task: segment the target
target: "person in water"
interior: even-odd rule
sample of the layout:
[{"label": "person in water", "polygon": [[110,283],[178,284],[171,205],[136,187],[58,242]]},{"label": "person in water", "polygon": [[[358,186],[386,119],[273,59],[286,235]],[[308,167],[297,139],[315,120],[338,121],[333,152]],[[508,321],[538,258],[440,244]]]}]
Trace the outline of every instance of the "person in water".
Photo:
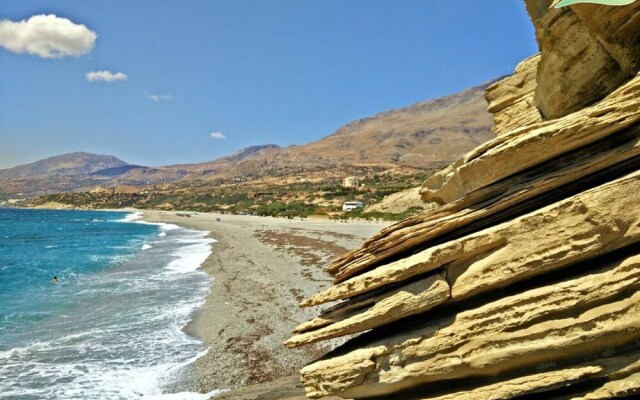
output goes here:
[{"label": "person in water", "polygon": [[58,283],[58,279],[57,276],[53,276],[51,279],[51,282],[55,284]]}]

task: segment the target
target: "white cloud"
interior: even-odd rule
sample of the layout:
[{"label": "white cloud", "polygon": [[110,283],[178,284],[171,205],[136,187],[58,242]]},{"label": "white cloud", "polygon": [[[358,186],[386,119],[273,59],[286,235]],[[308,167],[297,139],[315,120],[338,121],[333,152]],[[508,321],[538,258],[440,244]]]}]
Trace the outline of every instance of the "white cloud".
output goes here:
[{"label": "white cloud", "polygon": [[159,101],[169,101],[173,100],[173,97],[172,96],[167,94],[163,95],[155,95],[151,94],[147,96],[150,100],[158,102]]},{"label": "white cloud", "polygon": [[91,71],[86,74],[86,79],[91,82],[96,81],[102,81],[111,83],[112,82],[125,80],[128,78],[127,75],[121,72],[112,73],[112,72],[105,70],[100,71]]},{"label": "white cloud", "polygon": [[9,20],[0,20],[0,46],[15,53],[26,53],[45,58],[59,58],[67,56],[79,56],[90,52],[95,44],[97,34],[89,29],[84,25],[74,23],[68,19],[50,15],[38,15],[32,16],[27,20],[16,22]]},{"label": "white cloud", "polygon": [[221,132],[217,131],[215,132],[211,132],[210,135],[213,139],[220,140],[220,139],[224,139],[227,137]]}]

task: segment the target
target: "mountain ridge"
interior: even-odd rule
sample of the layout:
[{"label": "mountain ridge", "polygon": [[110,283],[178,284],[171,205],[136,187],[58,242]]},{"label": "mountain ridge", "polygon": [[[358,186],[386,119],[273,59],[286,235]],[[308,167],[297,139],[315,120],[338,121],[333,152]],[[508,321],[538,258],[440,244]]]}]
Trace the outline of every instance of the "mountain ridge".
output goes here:
[{"label": "mountain ridge", "polygon": [[[283,147],[273,144],[253,145],[238,150],[231,154],[203,163],[147,167],[131,165],[113,156],[101,156],[80,152],[70,153],[0,171],[0,196],[6,197],[14,194],[37,195],[67,191],[87,190],[96,185],[105,186],[129,185],[142,186],[166,182],[199,181],[214,183],[234,183],[260,181],[283,182],[289,179],[323,179],[355,174],[360,175],[390,171],[403,174],[442,167],[478,145],[495,136],[492,130],[493,122],[483,92],[491,81],[448,96],[419,102],[403,107],[385,111],[349,122],[323,138],[309,143]],[[83,159],[89,156],[98,157],[96,165],[89,166],[79,161],[69,161],[73,156]],[[56,167],[53,161],[61,161]]]},{"label": "mountain ridge", "polygon": [[495,136],[492,130],[493,123],[491,115],[486,111],[487,105],[483,92],[494,80],[451,95],[415,103],[408,106],[385,111],[349,122],[323,138],[309,143],[282,147],[259,146],[250,154],[240,160],[232,160],[229,155],[209,162],[165,167],[171,169],[182,168],[194,177],[208,179],[237,179],[248,176],[254,178],[303,174],[331,169],[349,174],[361,167],[378,167],[385,168],[404,167],[423,170],[437,168],[446,165],[472,148]]}]

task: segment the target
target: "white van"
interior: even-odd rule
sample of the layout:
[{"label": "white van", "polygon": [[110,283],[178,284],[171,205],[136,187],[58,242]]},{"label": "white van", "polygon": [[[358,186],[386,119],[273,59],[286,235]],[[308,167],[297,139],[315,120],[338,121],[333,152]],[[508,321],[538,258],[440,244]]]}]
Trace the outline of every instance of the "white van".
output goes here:
[{"label": "white van", "polygon": [[342,209],[346,212],[354,210],[359,208],[363,208],[364,206],[363,202],[355,201],[351,201],[353,202],[347,202],[343,203]]}]

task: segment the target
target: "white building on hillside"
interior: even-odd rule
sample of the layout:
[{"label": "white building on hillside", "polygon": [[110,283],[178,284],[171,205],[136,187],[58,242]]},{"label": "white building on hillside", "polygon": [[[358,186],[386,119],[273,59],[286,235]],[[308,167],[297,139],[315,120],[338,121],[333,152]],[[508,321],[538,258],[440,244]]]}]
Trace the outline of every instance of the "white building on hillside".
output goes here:
[{"label": "white building on hillside", "polygon": [[360,180],[358,177],[354,176],[348,176],[350,177],[345,177],[343,181],[343,187],[348,188],[356,188],[360,186]]}]

